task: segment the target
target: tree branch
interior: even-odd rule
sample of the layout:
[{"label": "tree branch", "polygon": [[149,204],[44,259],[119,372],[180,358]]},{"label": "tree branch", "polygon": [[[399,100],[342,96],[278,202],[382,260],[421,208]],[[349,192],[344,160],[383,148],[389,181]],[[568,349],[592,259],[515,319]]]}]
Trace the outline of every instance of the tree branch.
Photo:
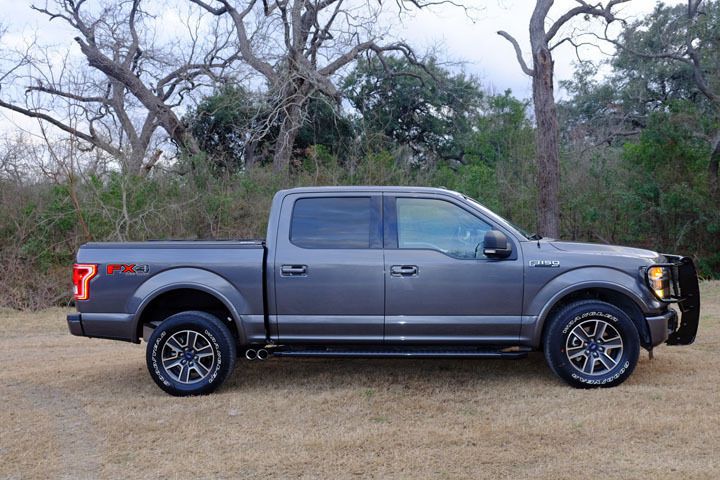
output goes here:
[{"label": "tree branch", "polygon": [[4,101],[0,99],[0,107],[16,112],[28,117],[39,119],[51,124],[56,127],[101,149],[116,157],[120,157],[122,153],[120,150],[105,142],[96,136],[88,134],[63,123],[47,114],[18,106]]},{"label": "tree branch", "polygon": [[225,0],[218,0],[223,4],[223,8],[215,8],[201,0],[189,0],[215,16],[222,15],[228,13],[233,21],[237,34],[238,47],[243,58],[251,67],[264,76],[272,83],[277,81],[278,77],[271,64],[257,57],[253,52],[250,39],[248,37],[244,22],[245,18],[250,12],[256,3],[256,0],[250,0],[243,11],[239,11],[232,6]]},{"label": "tree branch", "polygon": [[40,84],[36,86],[30,86],[26,88],[26,92],[37,92],[48,93],[48,94],[66,98],[72,100],[85,103],[95,103],[108,104],[110,100],[106,97],[98,96],[85,96],[64,91],[53,87]]},{"label": "tree branch", "polygon": [[582,0],[576,0],[580,5],[571,9],[564,14],[557,20],[555,21],[547,32],[545,38],[548,43],[553,39],[563,25],[576,16],[581,15],[590,15],[604,18],[608,24],[612,22],[616,19],[611,10],[615,5],[627,2],[631,0],[611,0],[604,8],[601,3],[595,5],[591,5]]},{"label": "tree branch", "polygon": [[507,40],[511,43],[514,49],[519,63],[524,73],[529,76],[534,76],[535,74],[533,69],[529,68],[522,55],[520,47],[516,39],[508,33],[504,31],[498,31],[497,34],[501,36]]}]

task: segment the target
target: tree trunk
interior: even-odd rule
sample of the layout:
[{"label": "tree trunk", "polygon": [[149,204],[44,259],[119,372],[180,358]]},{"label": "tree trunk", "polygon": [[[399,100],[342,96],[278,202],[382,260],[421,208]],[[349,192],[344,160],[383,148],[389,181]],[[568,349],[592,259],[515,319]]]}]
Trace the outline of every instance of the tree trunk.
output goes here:
[{"label": "tree trunk", "polygon": [[123,173],[135,175],[142,175],[143,164],[147,150],[147,146],[143,147],[136,144],[131,146],[130,151],[121,158]]},{"label": "tree trunk", "polygon": [[708,181],[710,198],[716,202],[720,200],[719,183],[720,149],[720,133],[717,134],[712,144],[712,148],[708,170],[709,176]]},{"label": "tree trunk", "polygon": [[[166,132],[172,141],[189,156],[191,157],[201,153],[200,147],[188,128],[169,107],[158,102],[156,105],[149,104],[155,107],[154,112],[158,119],[158,123]],[[149,109],[152,107],[146,107]]]},{"label": "tree trunk", "polygon": [[512,44],[523,72],[532,77],[533,83],[533,98],[536,123],[536,139],[538,208],[537,230],[541,235],[558,238],[560,233],[560,209],[559,205],[560,161],[558,116],[554,98],[553,74],[554,64],[549,44],[553,42],[556,46],[566,40],[552,41],[566,23],[581,15],[587,20],[591,17],[604,18],[608,24],[614,21],[615,17],[611,10],[615,5],[629,0],[617,0],[595,3],[578,0],[570,9],[546,26],[546,20],[555,0],[537,0],[529,24],[529,30],[533,61],[532,69],[526,64],[519,44],[516,39],[505,31],[496,32]]},{"label": "tree trunk", "polygon": [[560,228],[559,221],[559,164],[558,121],[553,89],[553,61],[549,50],[545,47],[540,49],[534,57],[533,96],[536,124],[536,143],[538,200],[537,207],[538,218],[537,229],[540,235],[559,239]]},{"label": "tree trunk", "polygon": [[554,96],[553,74],[554,66],[545,28],[545,19],[553,1],[538,0],[530,22],[530,37],[533,59],[532,84],[534,109],[536,121],[536,146],[537,168],[536,180],[538,192],[537,213],[537,234],[553,238],[559,238],[560,230],[559,186],[560,177],[559,156],[559,132],[557,111]]},{"label": "tree trunk", "polygon": [[294,103],[289,106],[286,114],[281,124],[280,131],[277,141],[273,162],[274,171],[278,172],[289,173],[289,165],[292,155],[293,147],[298,132],[302,125],[302,106],[296,103]]},{"label": "tree trunk", "polygon": [[257,160],[257,148],[258,140],[247,140],[243,148],[244,164],[244,168],[247,170],[253,168]]}]

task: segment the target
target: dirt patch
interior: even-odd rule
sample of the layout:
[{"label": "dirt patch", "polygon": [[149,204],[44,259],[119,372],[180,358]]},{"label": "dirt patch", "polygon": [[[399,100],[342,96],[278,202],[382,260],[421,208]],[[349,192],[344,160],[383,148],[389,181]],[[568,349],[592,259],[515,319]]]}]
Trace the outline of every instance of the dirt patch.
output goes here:
[{"label": "dirt patch", "polygon": [[549,373],[541,354],[519,361],[476,360],[271,360],[264,363],[242,363],[219,393],[206,397],[180,399],[167,396],[152,383],[144,367],[144,345],[77,338],[66,333],[63,309],[33,314],[0,311],[4,335],[0,344],[6,364],[0,371],[0,478],[469,478],[573,478],[579,475],[612,478],[720,478],[720,282],[702,284],[703,313],[697,342],[689,347],[659,347],[652,362],[644,352],[633,376],[622,386],[608,390],[579,391],[568,388]]}]

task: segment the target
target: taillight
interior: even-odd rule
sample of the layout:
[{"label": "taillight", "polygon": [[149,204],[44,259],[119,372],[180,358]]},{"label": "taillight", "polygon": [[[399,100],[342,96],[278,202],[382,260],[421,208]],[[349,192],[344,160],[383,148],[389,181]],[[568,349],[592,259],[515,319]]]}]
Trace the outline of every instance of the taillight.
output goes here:
[{"label": "taillight", "polygon": [[74,300],[86,300],[90,297],[89,286],[89,282],[97,273],[97,264],[74,264],[73,269]]}]

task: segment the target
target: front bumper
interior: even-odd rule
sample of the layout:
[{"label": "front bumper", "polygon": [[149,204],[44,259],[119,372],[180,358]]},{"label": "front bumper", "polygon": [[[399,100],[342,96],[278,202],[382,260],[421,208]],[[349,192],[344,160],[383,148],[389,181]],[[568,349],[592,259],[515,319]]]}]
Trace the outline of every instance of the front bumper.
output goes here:
[{"label": "front bumper", "polygon": [[678,319],[676,310],[670,309],[665,313],[657,316],[646,317],[646,321],[649,328],[652,348],[668,340],[669,337],[677,328]]}]

